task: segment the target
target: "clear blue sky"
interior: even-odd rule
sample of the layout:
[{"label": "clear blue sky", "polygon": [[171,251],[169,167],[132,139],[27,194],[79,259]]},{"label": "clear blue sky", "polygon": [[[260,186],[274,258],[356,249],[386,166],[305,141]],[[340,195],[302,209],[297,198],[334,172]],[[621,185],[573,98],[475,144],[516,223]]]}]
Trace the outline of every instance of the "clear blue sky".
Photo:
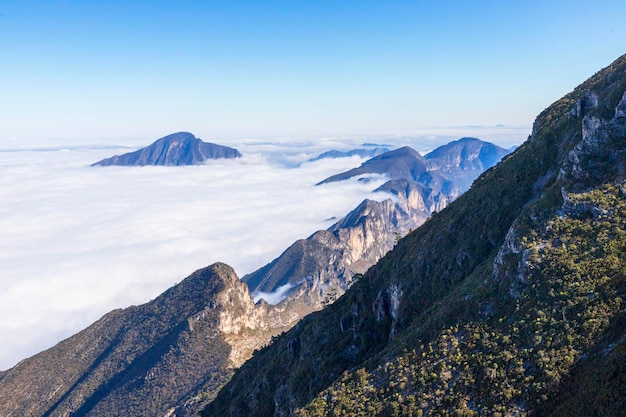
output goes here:
[{"label": "clear blue sky", "polygon": [[473,125],[530,125],[537,113],[626,51],[626,2],[622,1],[410,1],[179,1],[64,1],[0,1],[0,145],[8,139],[85,138],[156,138],[175,131],[189,130],[206,139],[236,136],[351,134],[406,132],[419,127]]}]

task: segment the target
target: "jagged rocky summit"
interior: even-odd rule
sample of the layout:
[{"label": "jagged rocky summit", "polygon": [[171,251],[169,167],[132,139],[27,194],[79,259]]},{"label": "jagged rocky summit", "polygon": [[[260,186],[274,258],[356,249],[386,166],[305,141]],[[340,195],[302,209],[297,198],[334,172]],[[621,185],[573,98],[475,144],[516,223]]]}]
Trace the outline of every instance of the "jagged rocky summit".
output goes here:
[{"label": "jagged rocky summit", "polygon": [[391,416],[397,415],[622,416],[626,407],[626,202],[626,54],[545,110],[536,118],[530,138],[504,161],[480,175],[469,190],[408,235],[346,291],[341,298],[318,313],[311,314],[242,365],[201,415],[206,416],[324,416],[328,415]]},{"label": "jagged rocky summit", "polygon": [[109,166],[113,165],[132,166],[159,165],[175,166],[204,164],[208,159],[234,158],[238,158],[242,156],[237,149],[212,143],[204,142],[190,133],[186,132],[178,132],[159,139],[147,147],[128,153],[107,158],[93,164],[91,166]]}]

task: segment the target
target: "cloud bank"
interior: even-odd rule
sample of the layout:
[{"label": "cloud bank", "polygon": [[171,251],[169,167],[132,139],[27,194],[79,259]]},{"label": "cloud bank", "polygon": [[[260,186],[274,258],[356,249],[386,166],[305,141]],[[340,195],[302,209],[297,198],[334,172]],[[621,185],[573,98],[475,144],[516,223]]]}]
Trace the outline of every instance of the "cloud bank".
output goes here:
[{"label": "cloud bank", "polygon": [[83,328],[111,309],[146,302],[197,269],[218,261],[228,263],[241,275],[253,271],[276,257],[291,243],[333,223],[331,218],[343,216],[368,194],[370,187],[359,184],[339,184],[333,187],[314,187],[315,182],[327,176],[359,164],[360,160],[328,160],[294,169],[270,162],[259,153],[235,161],[215,161],[201,167],[88,167],[90,163],[112,153],[110,149],[0,151],[0,340],[0,369],[5,369]]},{"label": "cloud bank", "polygon": [[[351,210],[366,197],[380,199],[384,195],[370,193],[378,184],[350,181],[314,186],[320,180],[358,165],[364,160],[357,158],[330,159],[296,165],[328,149],[350,150],[369,140],[362,139],[320,138],[294,141],[245,140],[226,144],[238,148],[245,156],[237,160],[216,160],[202,166],[182,167],[89,167],[91,163],[114,154],[124,153],[147,144],[96,143],[85,141],[33,143],[12,142],[0,144],[0,341],[0,369],[6,369],[84,328],[110,310],[147,302],[197,269],[218,261],[232,265],[240,276],[253,271],[274,259],[296,240],[328,227]],[[434,137],[409,144],[404,137],[379,140],[396,146],[408,144],[423,152],[449,140]]]}]

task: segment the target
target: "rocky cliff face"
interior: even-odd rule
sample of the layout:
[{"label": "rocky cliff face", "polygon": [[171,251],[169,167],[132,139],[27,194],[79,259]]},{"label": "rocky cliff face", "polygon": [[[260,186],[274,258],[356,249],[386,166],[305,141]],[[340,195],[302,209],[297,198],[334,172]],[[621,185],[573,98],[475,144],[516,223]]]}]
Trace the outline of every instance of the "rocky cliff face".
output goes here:
[{"label": "rocky cliff face", "polygon": [[134,166],[157,165],[179,166],[182,165],[199,165],[205,163],[207,159],[237,158],[242,156],[236,149],[211,143],[204,142],[188,132],[180,132],[169,135],[158,140],[149,146],[133,152],[108,158],[95,163],[91,166],[109,166],[113,165]]},{"label": "rocky cliff face", "polygon": [[[392,248],[398,238],[389,226],[398,220],[399,214],[391,199],[380,202],[365,200],[343,220],[327,230],[319,231],[308,238],[295,242],[280,257],[261,269],[242,278],[250,287],[255,297],[259,298],[278,289],[288,287],[284,294],[288,303],[303,304],[301,311],[307,312],[319,309],[338,298],[351,285],[357,274],[362,274],[388,251]],[[406,216],[402,222],[417,227],[419,221],[426,218],[412,219]]]},{"label": "rocky cliff face", "polygon": [[3,417],[46,416],[179,416],[194,415],[198,410],[251,354],[270,340],[275,335],[292,325],[295,318],[283,309],[261,304],[255,306],[245,284],[241,283],[231,267],[221,264],[216,264],[196,272],[148,304],[111,312],[83,331],[50,349],[23,361],[5,373],[0,381],[0,413]]}]

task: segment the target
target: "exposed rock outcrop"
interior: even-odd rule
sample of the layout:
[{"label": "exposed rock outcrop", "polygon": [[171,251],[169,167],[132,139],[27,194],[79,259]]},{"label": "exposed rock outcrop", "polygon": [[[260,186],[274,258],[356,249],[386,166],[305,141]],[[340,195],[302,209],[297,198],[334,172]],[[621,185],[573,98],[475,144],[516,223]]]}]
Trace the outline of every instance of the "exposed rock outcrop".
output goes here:
[{"label": "exposed rock outcrop", "polygon": [[613,120],[613,122],[617,122],[619,118],[620,119],[626,117],[626,92],[625,92],[621,100],[618,104],[616,108],[615,114]]},{"label": "exposed rock outcrop", "polygon": [[381,201],[365,200],[346,216],[327,230],[319,231],[307,238],[296,242],[271,263],[242,278],[256,297],[262,297],[264,293],[270,293],[287,284],[291,289],[284,296],[292,303],[297,301],[313,309],[317,309],[339,297],[352,283],[357,274],[362,274],[394,246],[400,237],[406,235],[409,231],[418,227],[426,220],[435,204],[431,201],[425,203],[417,187],[404,180],[398,180],[385,185],[381,191],[394,191],[396,202],[389,199]]}]

